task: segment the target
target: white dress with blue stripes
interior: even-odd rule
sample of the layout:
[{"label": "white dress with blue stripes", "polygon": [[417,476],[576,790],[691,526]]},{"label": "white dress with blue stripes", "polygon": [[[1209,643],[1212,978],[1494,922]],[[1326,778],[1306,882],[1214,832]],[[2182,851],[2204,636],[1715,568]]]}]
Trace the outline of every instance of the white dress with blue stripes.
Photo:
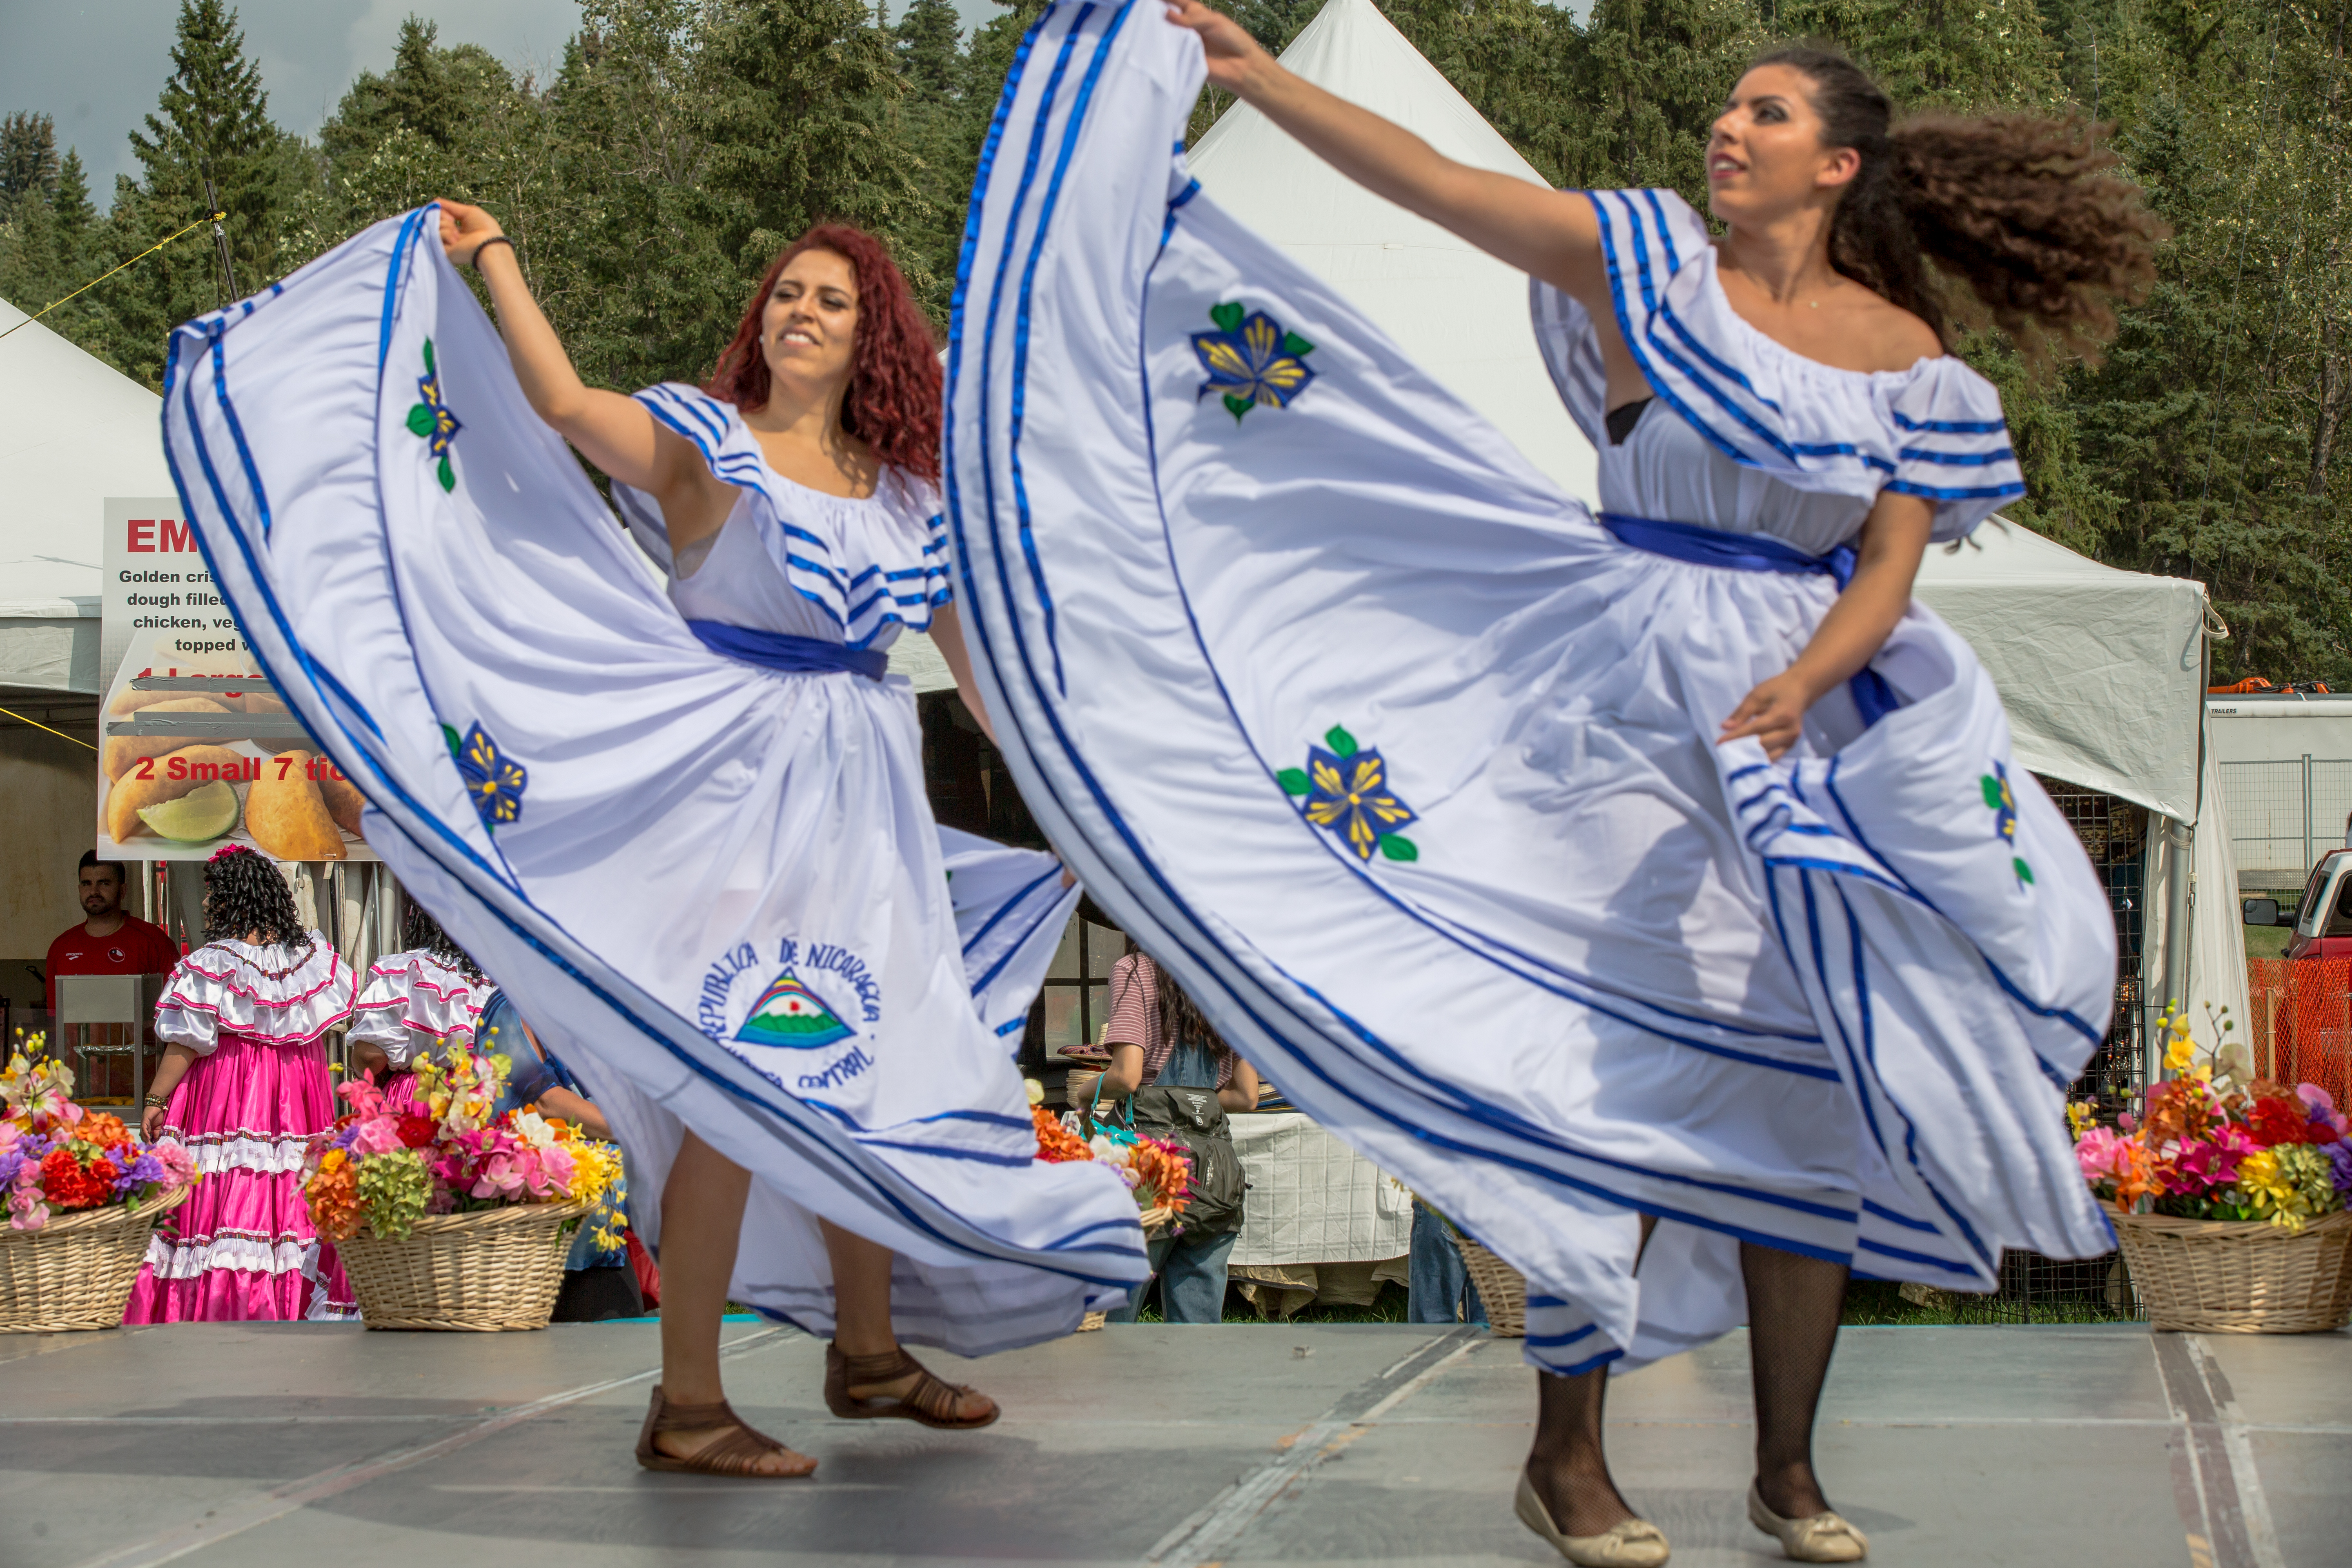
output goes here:
[{"label": "white dress with blue stripes", "polygon": [[687,1128],[755,1173],[730,1297],[824,1334],[835,1314],[821,1217],[897,1251],[894,1313],[903,1339],[976,1354],[1062,1334],[1147,1272],[1133,1198],[1107,1170],[1041,1163],[1014,1056],[1021,1023],[1076,900],[1054,858],[939,830],[924,794],[915,701],[904,678],[880,678],[891,640],[949,600],[940,524],[931,487],[891,470],[870,500],[824,497],[770,471],[733,410],[682,387],[642,395],[743,497],[724,528],[679,576],[651,499],[622,494],[641,553],[558,437],[526,405],[498,333],[441,252],[433,206],[378,225],[256,299],[178,329],[166,377],[165,445],[199,541],[254,652],[310,731],[371,799],[370,841],[578,1076],[627,1148],[635,1228],[657,1246],[660,1189]]},{"label": "white dress with blue stripes", "polygon": [[[1058,3],[1024,45],[982,153],[950,336],[945,494],[965,633],[1025,800],[1096,896],[1287,1096],[1527,1273],[1530,1359],[1555,1372],[1643,1363],[1742,1321],[1741,1239],[1963,1290],[1990,1289],[2005,1246],[2079,1258],[2113,1246],[2070,1154],[2062,1096],[2105,1031],[2115,975],[2114,931],[2104,895],[2070,828],[2012,755],[2000,700],[1965,642],[1915,604],[1864,678],[1821,701],[1787,757],[1713,738],[1744,694],[1792,662],[1836,597],[1839,568],[1874,494],[1891,485],[1936,500],[1937,538],[1959,539],[2019,487],[1992,390],[1956,359],[1868,376],[1816,366],[1762,339],[1722,301],[1703,226],[1672,195],[1605,192],[1621,321],[1656,396],[1625,448],[1607,445],[1592,334],[1570,302],[1538,290],[1538,322],[1570,403],[1600,447],[1606,521],[1564,493],[1402,354],[1354,305],[1220,209],[1183,167],[1182,135],[1202,79],[1198,41],[1147,5]],[[1662,1222],[1636,1273],[1640,1214]]]}]

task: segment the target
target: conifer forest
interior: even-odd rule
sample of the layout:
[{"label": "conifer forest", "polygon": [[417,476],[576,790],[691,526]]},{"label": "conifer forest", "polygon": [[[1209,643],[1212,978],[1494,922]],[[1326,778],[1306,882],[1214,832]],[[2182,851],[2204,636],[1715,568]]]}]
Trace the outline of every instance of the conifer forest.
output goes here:
[{"label": "conifer forest", "polygon": [[[2101,361],[2030,364],[1994,331],[1970,334],[1960,350],[2000,385],[2032,490],[2011,518],[2114,566],[2203,579],[2232,635],[2213,646],[2217,683],[2252,675],[2352,686],[2352,268],[2347,268],[2346,0],[1598,0],[1584,17],[1531,0],[1379,0],[1388,16],[1543,174],[1561,186],[1668,185],[1704,207],[1703,152],[1711,119],[1748,58],[1788,38],[1827,38],[1867,63],[1904,109],[2024,109],[2095,121],[2170,227],[2157,281]],[[141,173],[99,193],[44,116],[0,103],[0,298],[34,311],[199,218],[216,192],[236,291],[259,289],[377,219],[442,194],[487,205],[514,236],[530,280],[590,382],[620,388],[706,376],[765,262],[808,222],[843,218],[887,236],[933,317],[945,324],[968,189],[1003,79],[1042,0],[1015,0],[968,32],[946,0],[582,0],[576,33],[543,80],[412,19],[391,58],[356,79],[314,137],[295,137],[275,124],[253,50],[228,0],[183,0],[170,75],[131,146]],[[201,229],[51,312],[45,322],[131,377],[156,386],[168,328],[224,301],[221,248]],[[1227,8],[1277,51],[1315,15],[1321,0],[1240,0]],[[1224,106],[1210,92],[1193,120],[1196,136]]]}]

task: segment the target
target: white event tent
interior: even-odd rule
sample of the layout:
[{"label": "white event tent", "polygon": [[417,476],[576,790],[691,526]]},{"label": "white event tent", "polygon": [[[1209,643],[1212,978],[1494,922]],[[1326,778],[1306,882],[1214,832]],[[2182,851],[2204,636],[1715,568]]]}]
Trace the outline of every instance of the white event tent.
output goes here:
[{"label": "white event tent", "polygon": [[[0,688],[95,696],[98,691],[102,502],[105,497],[165,497],[174,492],[160,440],[160,398],[37,321],[0,338]],[[0,300],[0,332],[26,321],[25,311]]]},{"label": "white event tent", "polygon": [[[2034,771],[2145,806],[2166,848],[2151,855],[2143,922],[2147,992],[2159,1005],[2164,976],[2187,973],[2189,997],[2245,1013],[2245,971],[2228,831],[2202,735],[2206,598],[2201,584],[2115,571],[1998,519],[1957,550],[1930,552],[1917,594],[1971,641],[1994,678],[2011,717],[2019,759]],[[1522,274],[1339,174],[1249,106],[1236,104],[1190,152],[1190,167],[1213,199],[1353,300],[1419,363],[1511,438],[1530,460],[1579,498],[1595,500],[1593,453],[1557,397],[1534,341]],[[1368,0],[1330,0],[1281,56],[1289,69],[1414,132],[1448,157],[1541,184],[1541,177]],[[2206,920],[2185,919],[2193,948],[2159,968],[2169,910],[2188,910],[2190,886],[2210,889]],[[2194,828],[2194,877],[2166,874]]]}]

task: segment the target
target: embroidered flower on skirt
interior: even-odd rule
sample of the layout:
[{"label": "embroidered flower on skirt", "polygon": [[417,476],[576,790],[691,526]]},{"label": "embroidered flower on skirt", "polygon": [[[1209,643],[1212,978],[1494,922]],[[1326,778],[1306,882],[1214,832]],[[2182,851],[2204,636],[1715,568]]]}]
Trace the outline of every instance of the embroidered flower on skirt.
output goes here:
[{"label": "embroidered flower on skirt", "polygon": [[417,381],[421,401],[410,409],[405,421],[408,430],[427,442],[427,456],[437,460],[436,479],[445,491],[453,491],[457,482],[449,455],[457,434],[463,426],[443,400],[432,342],[428,339],[422,344],[425,373]]},{"label": "embroidered flower on skirt", "polygon": [[[1980,784],[1985,805],[1995,813],[1995,831],[2005,846],[2013,847],[2017,829],[2016,800],[2009,782],[2005,764],[1995,760],[1993,773],[1983,775]],[[2021,888],[2034,881],[2031,866],[2021,857],[2012,855],[2012,865]]]},{"label": "embroidered flower on skirt", "polygon": [[1376,849],[1391,861],[1410,862],[1418,859],[1418,847],[1397,830],[1418,819],[1415,813],[1390,789],[1384,762],[1377,748],[1362,748],[1343,727],[1334,726],[1324,737],[1328,748],[1309,745],[1307,768],[1281,770],[1276,780],[1287,794],[1305,796],[1300,808],[1309,822],[1332,832],[1360,859],[1369,860]]},{"label": "embroidered flower on skirt", "polygon": [[1239,420],[1254,406],[1285,407],[1312,382],[1317,374],[1304,363],[1313,345],[1295,333],[1287,332],[1264,310],[1245,314],[1241,303],[1227,300],[1209,311],[1219,331],[1192,334],[1192,343],[1209,378],[1201,384],[1197,396],[1204,399],[1212,391],[1222,391],[1224,406]]},{"label": "embroidered flower on skirt", "polygon": [[461,738],[453,727],[443,723],[444,735],[469,795],[486,826],[492,827],[519,819],[529,771],[506,754],[478,722]]}]

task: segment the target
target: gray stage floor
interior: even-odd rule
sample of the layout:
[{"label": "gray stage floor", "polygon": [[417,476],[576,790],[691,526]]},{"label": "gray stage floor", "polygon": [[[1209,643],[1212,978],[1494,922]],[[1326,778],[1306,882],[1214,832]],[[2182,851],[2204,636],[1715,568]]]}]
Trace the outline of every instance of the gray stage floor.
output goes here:
[{"label": "gray stage floor", "polygon": [[[1559,1561],[1513,1521],[1509,1495],[1528,1443],[1533,1394],[1516,1343],[1463,1331],[1393,1326],[1116,1328],[970,1365],[934,1356],[935,1367],[986,1386],[1008,1414],[978,1435],[830,1419],[820,1401],[822,1346],[797,1332],[730,1323],[730,1389],[743,1414],[824,1462],[814,1480],[759,1485],[641,1473],[629,1458],[657,1357],[652,1325],[613,1324],[495,1336],[373,1333],[332,1326],[193,1326],[0,1341],[0,1563],[8,1568],[121,1568],[168,1562],[280,1568],[547,1562],[578,1565],[887,1563],[1524,1564]],[[1832,1498],[1874,1537],[1874,1561],[1893,1564],[2181,1564],[2195,1568],[2338,1568],[2352,1558],[2352,1334],[2272,1338],[2164,1336],[2128,1327],[1885,1328],[1845,1330],[1826,1396],[1818,1451]],[[1669,1535],[1683,1568],[1780,1560],[1742,1518],[1748,1430],[1746,1345],[1738,1338],[1620,1380],[1611,1394],[1612,1451],[1625,1491]]]}]

